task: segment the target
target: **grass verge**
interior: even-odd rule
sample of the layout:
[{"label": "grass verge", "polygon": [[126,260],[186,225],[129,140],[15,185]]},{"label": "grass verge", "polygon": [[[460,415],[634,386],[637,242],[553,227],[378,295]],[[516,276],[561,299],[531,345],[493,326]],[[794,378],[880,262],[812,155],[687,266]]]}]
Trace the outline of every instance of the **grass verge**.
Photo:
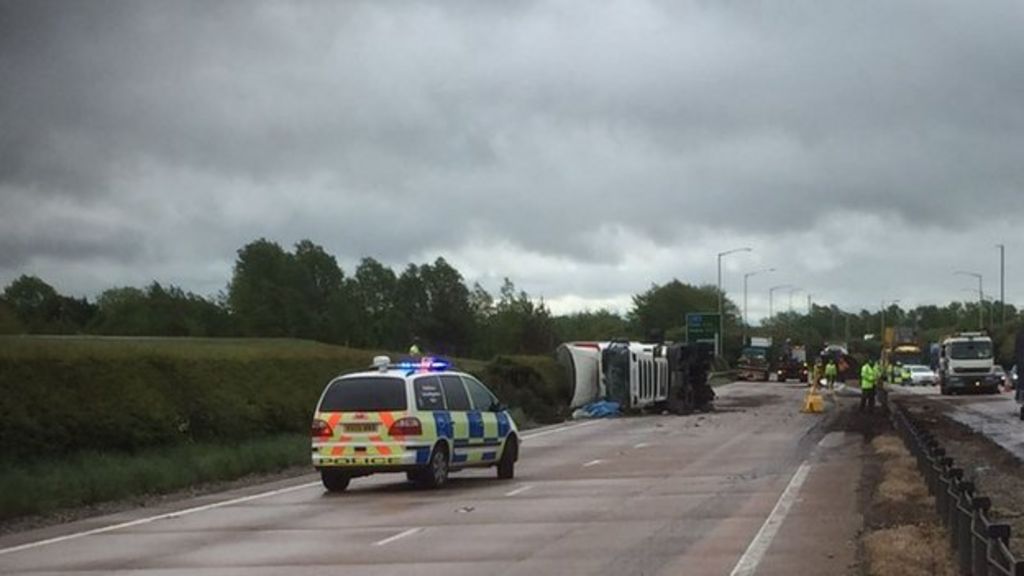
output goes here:
[{"label": "grass verge", "polygon": [[208,443],[188,444],[137,452],[132,454],[84,452],[57,459],[0,467],[0,521],[137,496],[162,494],[204,483],[234,479],[250,474],[278,472],[287,468],[308,463],[309,437],[305,434],[282,434],[230,444]]}]

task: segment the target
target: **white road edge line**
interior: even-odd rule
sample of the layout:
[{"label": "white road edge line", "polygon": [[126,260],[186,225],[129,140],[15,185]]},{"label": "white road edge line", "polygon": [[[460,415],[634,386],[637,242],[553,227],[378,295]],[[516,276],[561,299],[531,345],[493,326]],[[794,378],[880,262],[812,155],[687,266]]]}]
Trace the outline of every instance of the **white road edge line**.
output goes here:
[{"label": "white road edge line", "polygon": [[505,494],[506,497],[512,497],[523,493],[533,488],[533,485],[526,485],[511,491]]},{"label": "white road edge line", "polygon": [[[257,500],[322,485],[320,481],[316,481],[295,486],[279,489],[238,498],[144,518],[69,534],[6,548],[0,549],[0,555],[6,554],[113,531],[145,524],[160,520],[173,518],[236,504]],[[522,436],[524,440],[575,429],[594,424],[600,420],[593,420],[581,423],[573,424]]]},{"label": "white road edge line", "polygon": [[521,437],[525,440],[562,432],[569,430],[572,430],[598,423],[601,420],[592,420],[586,422],[564,426],[558,428],[546,430],[532,434],[525,434]]},{"label": "white road edge line", "polygon": [[772,511],[731,572],[729,576],[753,576],[794,503],[800,490],[808,475],[811,466],[805,460],[794,474]]},{"label": "white road edge line", "polygon": [[395,535],[376,542],[373,544],[376,546],[383,546],[406,537],[411,536],[423,530],[423,528],[418,527],[416,528],[412,528]]},{"label": "white road edge line", "polygon": [[1,549],[0,555],[6,554],[80,538],[126,528],[147,524],[158,520],[174,518],[218,508],[243,503],[310,488],[321,485],[321,481],[316,481],[233,499],[162,514],[97,528]]},{"label": "white road edge line", "polygon": [[597,459],[590,461],[581,465],[585,468],[590,467],[600,464],[604,461],[600,459]]}]

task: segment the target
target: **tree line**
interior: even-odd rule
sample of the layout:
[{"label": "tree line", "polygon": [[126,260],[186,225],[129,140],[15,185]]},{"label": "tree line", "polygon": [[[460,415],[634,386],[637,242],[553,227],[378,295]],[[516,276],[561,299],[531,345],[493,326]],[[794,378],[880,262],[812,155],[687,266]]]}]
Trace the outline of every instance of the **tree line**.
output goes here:
[{"label": "tree line", "polygon": [[[452,355],[485,358],[498,354],[548,354],[562,341],[623,339],[684,340],[686,313],[717,311],[719,293],[714,285],[692,285],[675,279],[633,295],[631,308],[624,314],[602,310],[553,315],[542,299],[533,298],[506,278],[495,295],[476,283],[468,285],[463,275],[442,257],[424,264],[409,264],[399,272],[367,256],[348,274],[322,246],[303,239],[289,251],[274,241],[259,239],[239,248],[227,288],[215,297],[204,297],[175,286],[154,282],[144,287],[111,287],[92,299],[63,295],[40,278],[24,274],[5,287],[0,298],[0,333],[121,335],[126,336],[262,337],[302,338],[362,348],[404,350],[417,341],[421,349]],[[813,306],[809,314],[782,312],[755,329],[744,329],[737,305],[724,297],[726,349],[734,357],[742,347],[744,333],[768,333],[780,339],[789,338],[814,346],[830,341],[854,341],[879,331],[882,311],[846,312],[835,306]],[[911,325],[926,336],[977,326],[977,303],[953,302],[945,306],[928,305],[906,310],[893,305],[886,312],[888,325]],[[1017,310],[1007,304],[1008,325],[1001,328],[1004,333],[1019,323]],[[990,320],[999,317],[989,309]]]}]

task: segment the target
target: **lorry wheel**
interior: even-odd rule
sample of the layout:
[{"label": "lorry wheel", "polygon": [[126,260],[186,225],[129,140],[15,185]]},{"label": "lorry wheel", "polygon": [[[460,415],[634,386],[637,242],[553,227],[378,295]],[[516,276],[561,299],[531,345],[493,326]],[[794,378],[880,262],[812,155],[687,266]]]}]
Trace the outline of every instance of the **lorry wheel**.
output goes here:
[{"label": "lorry wheel", "polygon": [[950,395],[950,391],[947,387],[943,386],[940,386],[940,391],[941,395],[946,396]]},{"label": "lorry wheel", "polygon": [[1021,406],[1020,411],[1020,418],[1023,422],[1024,420],[1024,406]]}]

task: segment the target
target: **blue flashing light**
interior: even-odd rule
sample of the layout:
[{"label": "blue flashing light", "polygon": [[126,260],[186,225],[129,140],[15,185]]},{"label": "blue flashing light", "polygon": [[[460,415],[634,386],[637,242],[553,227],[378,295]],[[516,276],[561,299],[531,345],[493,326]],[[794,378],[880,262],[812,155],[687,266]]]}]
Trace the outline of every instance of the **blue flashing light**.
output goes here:
[{"label": "blue flashing light", "polygon": [[418,360],[407,360],[392,365],[393,368],[408,371],[409,373],[420,372],[443,371],[450,369],[452,365],[451,362],[441,358],[431,357],[424,357]]}]

